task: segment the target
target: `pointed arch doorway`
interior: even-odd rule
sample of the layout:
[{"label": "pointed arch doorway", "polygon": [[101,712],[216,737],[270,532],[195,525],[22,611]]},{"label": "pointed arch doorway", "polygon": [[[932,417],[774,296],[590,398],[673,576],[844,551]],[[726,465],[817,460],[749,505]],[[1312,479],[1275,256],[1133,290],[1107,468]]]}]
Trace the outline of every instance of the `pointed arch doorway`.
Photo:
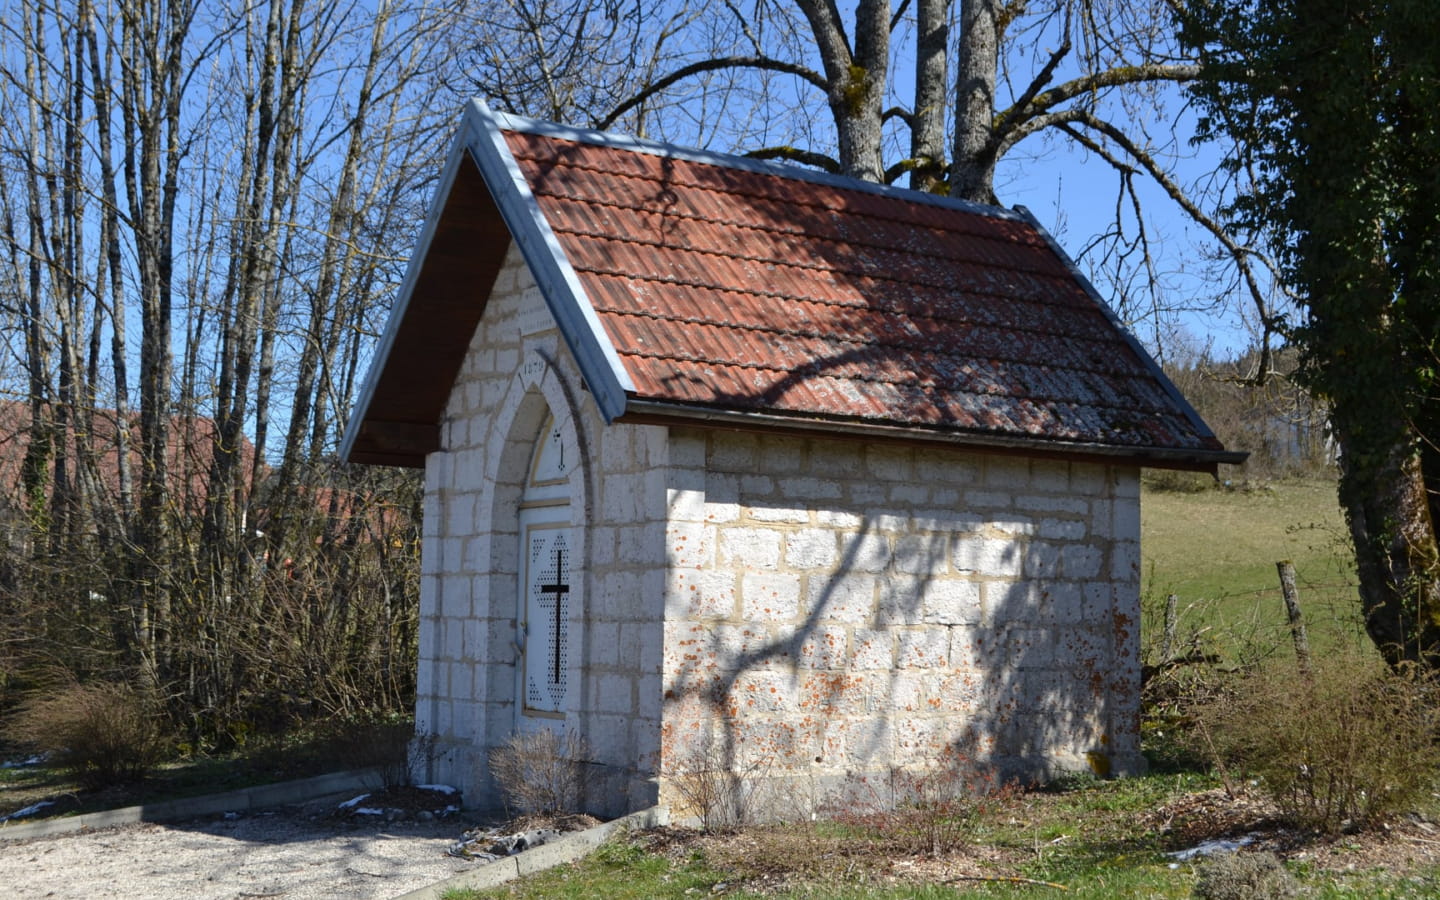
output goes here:
[{"label": "pointed arch doorway", "polygon": [[575,460],[567,459],[566,445],[553,417],[548,415],[534,446],[519,504],[519,575],[516,631],[519,654],[516,666],[516,729],[522,732],[563,728],[574,695],[576,643],[572,631],[578,608],[581,568],[577,565],[572,520],[570,473]]}]

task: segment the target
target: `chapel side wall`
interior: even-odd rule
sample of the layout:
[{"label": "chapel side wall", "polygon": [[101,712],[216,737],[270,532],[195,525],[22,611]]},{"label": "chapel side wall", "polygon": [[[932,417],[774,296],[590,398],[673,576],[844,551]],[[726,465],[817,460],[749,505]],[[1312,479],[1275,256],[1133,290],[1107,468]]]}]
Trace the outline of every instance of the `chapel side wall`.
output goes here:
[{"label": "chapel side wall", "polygon": [[582,463],[571,475],[572,532],[583,548],[574,595],[580,651],[571,662],[577,685],[566,719],[531,725],[579,732],[591,751],[589,810],[613,816],[655,803],[654,769],[658,762],[660,635],[667,442],[664,428],[603,423],[520,255],[511,247],[446,408],[441,451],[427,458],[417,732],[436,736],[436,759],[429,776],[462,787],[470,806],[492,806],[497,802],[486,754],[515,731],[515,608],[518,579],[518,498],[531,442],[548,408],[565,434],[566,452]]},{"label": "chapel side wall", "polygon": [[773,778],[785,787],[750,798],[774,816],[802,816],[842,797],[871,799],[891,766],[922,768],[951,760],[999,778],[1035,779],[1078,768],[1116,774],[1139,771],[1139,472],[1134,468],[839,441],[673,429],[668,549],[674,566],[667,589],[664,667],[663,800],[684,815],[683,773],[708,766]]}]

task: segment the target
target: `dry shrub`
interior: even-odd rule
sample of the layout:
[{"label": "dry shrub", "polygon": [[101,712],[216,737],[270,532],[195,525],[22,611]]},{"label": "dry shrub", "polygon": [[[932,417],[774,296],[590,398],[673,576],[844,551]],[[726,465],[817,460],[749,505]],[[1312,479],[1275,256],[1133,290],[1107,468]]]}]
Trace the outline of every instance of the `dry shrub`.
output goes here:
[{"label": "dry shrub", "polygon": [[861,828],[874,834],[886,847],[899,854],[912,855],[928,854],[938,856],[968,845],[976,819],[1016,803],[1024,791],[1014,782],[999,784],[993,774],[982,773],[952,760],[948,765],[920,771],[893,769],[884,791],[871,790],[869,799],[851,797],[828,808],[828,818],[840,825]]},{"label": "dry shrub", "polygon": [[1308,676],[1290,667],[1273,667],[1244,678],[1232,691],[1202,707],[1197,716],[1197,735],[1221,771],[1242,771],[1258,776],[1289,824],[1330,834],[1377,824],[1389,816],[1410,810],[1434,785],[1440,756],[1435,740],[1440,718],[1434,705],[1434,684],[1419,677],[1383,668],[1377,661],[1354,653],[1336,653],[1314,661]]},{"label": "dry shrub", "polygon": [[506,808],[511,814],[534,815],[572,814],[582,812],[588,787],[588,750],[583,739],[571,731],[561,736],[546,729],[534,732],[514,734],[501,745],[491,750],[488,757],[491,771],[500,789]]},{"label": "dry shrub", "polygon": [[727,765],[722,750],[713,746],[708,752],[696,751],[677,765],[670,781],[689,812],[700,819],[701,827],[707,831],[723,830],[754,823],[761,806],[757,795],[769,768],[769,761],[756,762],[738,771]]},{"label": "dry shrub", "polygon": [[1209,858],[1198,867],[1198,879],[1194,889],[1194,896],[1203,900],[1279,900],[1300,896],[1300,885],[1275,854],[1269,852],[1237,853],[1218,854]]},{"label": "dry shrub", "polygon": [[50,693],[34,696],[20,706],[6,728],[6,738],[47,753],[55,763],[72,772],[87,787],[97,788],[140,779],[161,760],[166,745],[157,706],[125,683],[70,684]]},{"label": "dry shrub", "polygon": [[402,719],[394,721],[368,722],[342,722],[333,726],[324,743],[330,748],[333,758],[345,760],[349,768],[360,770],[371,770],[377,775],[385,788],[407,787],[413,783],[412,774],[429,746],[433,744],[433,739],[415,738],[413,721]]}]

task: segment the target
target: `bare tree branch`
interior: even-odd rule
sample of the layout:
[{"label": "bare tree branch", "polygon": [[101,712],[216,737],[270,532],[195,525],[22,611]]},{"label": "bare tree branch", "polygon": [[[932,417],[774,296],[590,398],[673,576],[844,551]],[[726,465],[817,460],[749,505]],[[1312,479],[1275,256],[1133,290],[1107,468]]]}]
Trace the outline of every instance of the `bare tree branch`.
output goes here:
[{"label": "bare tree branch", "polygon": [[745,157],[766,160],[781,160],[802,163],[835,174],[841,173],[841,166],[834,158],[820,153],[787,146],[775,146],[747,152]]},{"label": "bare tree branch", "polygon": [[655,81],[616,107],[596,125],[601,130],[609,128],[623,115],[676,83],[700,73],[727,69],[744,68],[778,72],[793,75],[802,79],[824,91],[828,90],[828,84],[822,76],[807,67],[763,56],[729,56],[720,58],[701,60],[682,67]]}]

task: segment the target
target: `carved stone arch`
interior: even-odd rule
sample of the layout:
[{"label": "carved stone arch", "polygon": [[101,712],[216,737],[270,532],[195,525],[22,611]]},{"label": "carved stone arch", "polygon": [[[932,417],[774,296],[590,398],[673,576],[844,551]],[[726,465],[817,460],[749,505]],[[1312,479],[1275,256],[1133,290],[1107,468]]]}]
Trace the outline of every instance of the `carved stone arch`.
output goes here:
[{"label": "carved stone arch", "polygon": [[[488,523],[488,552],[475,561],[481,565],[476,593],[484,596],[492,650],[484,692],[488,710],[483,743],[494,747],[515,729],[522,698],[518,694],[518,678],[505,676],[519,663],[522,637],[515,626],[521,614],[519,582],[521,566],[520,510],[534,450],[548,420],[559,434],[567,456],[577,461],[570,470],[568,502],[571,543],[582,560],[588,557],[589,457],[572,391],[547,353],[533,347],[527,351],[491,424],[493,451],[487,454],[479,512]],[[581,637],[586,586],[583,565],[574,567],[576,581],[570,611],[570,633]],[[583,694],[583,666],[588,653],[583,638],[577,640],[569,662],[575,684],[571,695],[576,703]]]}]

